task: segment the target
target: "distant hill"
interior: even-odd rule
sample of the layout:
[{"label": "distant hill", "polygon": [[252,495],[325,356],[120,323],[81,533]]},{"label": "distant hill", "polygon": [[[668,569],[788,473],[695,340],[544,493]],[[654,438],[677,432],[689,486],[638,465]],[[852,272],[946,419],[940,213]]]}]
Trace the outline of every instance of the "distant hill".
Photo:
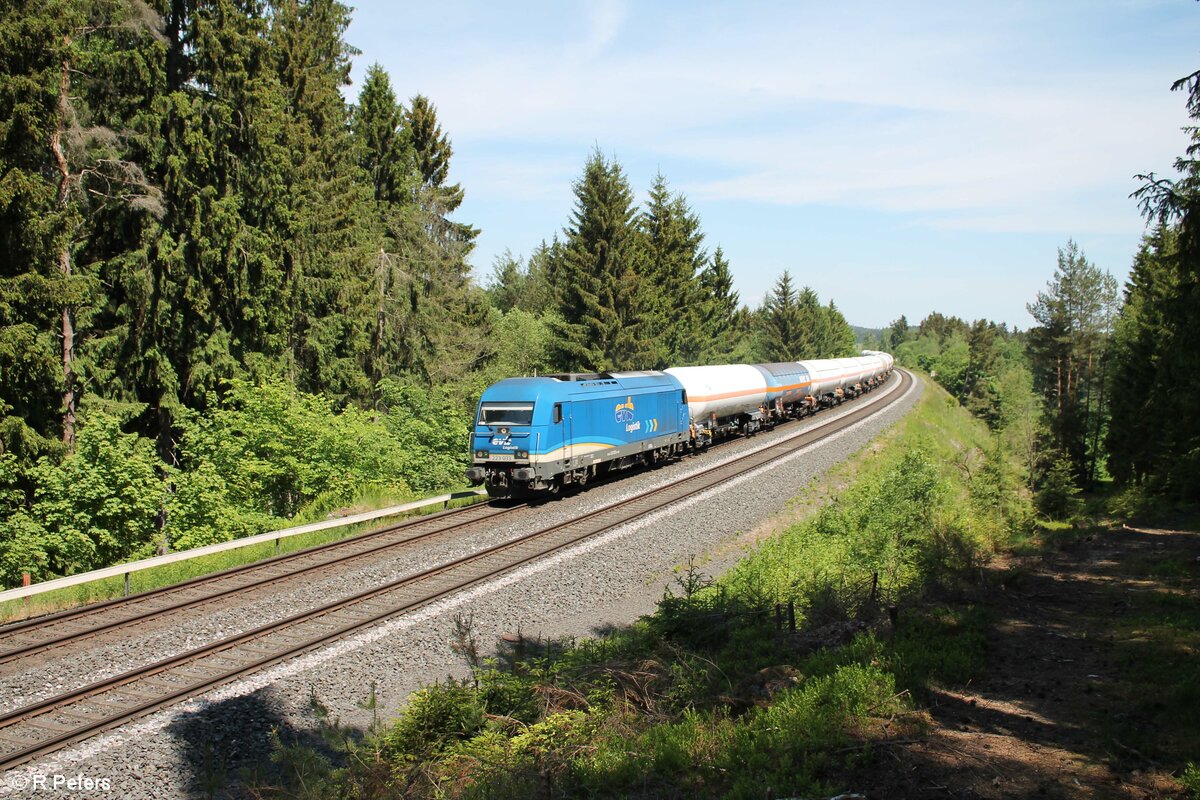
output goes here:
[{"label": "distant hill", "polygon": [[879,328],[868,328],[854,325],[850,325],[853,331],[859,346],[866,344],[878,345],[882,338],[883,333],[885,329]]}]

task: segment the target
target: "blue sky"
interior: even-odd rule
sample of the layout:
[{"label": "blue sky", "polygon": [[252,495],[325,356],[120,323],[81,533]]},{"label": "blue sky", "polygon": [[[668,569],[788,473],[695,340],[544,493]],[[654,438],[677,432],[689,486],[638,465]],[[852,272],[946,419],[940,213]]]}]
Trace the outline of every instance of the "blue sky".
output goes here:
[{"label": "blue sky", "polygon": [[363,53],[354,61],[352,101],[367,67],[377,61],[389,72],[398,97],[430,96],[454,148],[450,177],[467,191],[458,218],[482,229],[471,263],[483,281],[505,249],[522,256],[563,228],[573,207],[572,185],[594,147],[621,161],[641,202],[657,171],[686,196],[702,222],[708,248],[723,246],[743,301],[756,306],[784,268],[839,306],[854,325],[882,326],[903,313],[914,323],[931,311],[1030,325],[1025,308],[1054,272],[1056,250],[1072,237],[1092,261],[1124,281],[1144,227],[1131,193],[1137,172],[1167,173],[1186,145],[1184,95],[1168,91],[1172,82],[1200,67],[1200,4],[1187,0],[847,3],[586,2],[405,4],[358,0],[346,39]]}]

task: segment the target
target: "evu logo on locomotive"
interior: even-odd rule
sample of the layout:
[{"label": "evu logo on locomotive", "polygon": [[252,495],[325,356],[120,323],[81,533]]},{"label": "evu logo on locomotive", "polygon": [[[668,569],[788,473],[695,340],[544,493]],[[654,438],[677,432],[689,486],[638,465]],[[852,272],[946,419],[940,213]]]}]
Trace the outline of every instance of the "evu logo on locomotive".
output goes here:
[{"label": "evu logo on locomotive", "polygon": [[641,421],[634,421],[634,415],[635,409],[632,397],[628,397],[626,402],[616,406],[615,411],[615,418],[616,422],[625,424],[625,429],[627,433],[633,432],[641,429]]},{"label": "evu logo on locomotive", "polygon": [[[617,423],[625,425],[625,432],[630,433],[643,430],[642,420],[634,420],[634,404],[631,397],[628,397],[626,402],[616,406],[615,411],[615,419]],[[657,417],[646,421],[646,431],[652,433],[658,429],[658,422]]]}]

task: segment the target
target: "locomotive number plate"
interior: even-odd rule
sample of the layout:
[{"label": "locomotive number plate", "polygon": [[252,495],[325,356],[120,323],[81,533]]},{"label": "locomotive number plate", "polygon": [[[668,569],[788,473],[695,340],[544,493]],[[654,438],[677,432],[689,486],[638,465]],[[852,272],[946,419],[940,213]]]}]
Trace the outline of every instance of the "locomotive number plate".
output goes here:
[{"label": "locomotive number plate", "polygon": [[505,453],[494,453],[489,456],[490,460],[495,461],[504,461],[509,462],[514,461],[514,455]]}]

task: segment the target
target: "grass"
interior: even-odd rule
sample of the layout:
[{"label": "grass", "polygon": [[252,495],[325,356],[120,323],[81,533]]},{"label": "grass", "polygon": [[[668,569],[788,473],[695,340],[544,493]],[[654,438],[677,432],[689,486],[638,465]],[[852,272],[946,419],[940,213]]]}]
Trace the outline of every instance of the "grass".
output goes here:
[{"label": "grass", "polygon": [[[179,583],[194,578],[261,561],[275,556],[349,538],[379,527],[386,521],[400,517],[435,513],[442,510],[442,506],[436,505],[418,511],[345,526],[278,539],[278,551],[275,542],[264,542],[130,573],[130,593],[134,594]],[[7,622],[125,596],[125,578],[118,576],[51,591],[25,598],[0,603],[0,622]],[[350,510],[349,514],[371,510],[372,502],[380,504],[374,507],[386,507],[395,502],[392,498],[366,498]],[[474,502],[468,497],[451,501],[451,509]]]}]

